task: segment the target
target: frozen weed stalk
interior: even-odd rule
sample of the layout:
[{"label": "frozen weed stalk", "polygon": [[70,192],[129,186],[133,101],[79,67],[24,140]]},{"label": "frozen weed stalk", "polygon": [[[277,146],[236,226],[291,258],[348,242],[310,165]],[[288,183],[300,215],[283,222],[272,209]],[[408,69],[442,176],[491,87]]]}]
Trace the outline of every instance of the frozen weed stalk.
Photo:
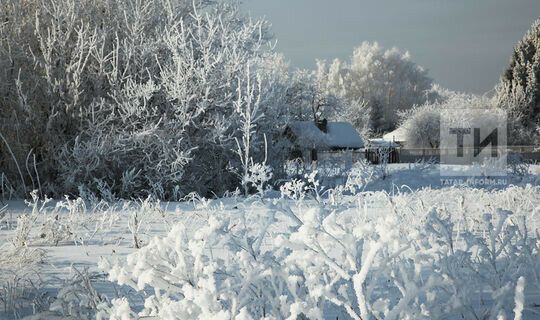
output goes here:
[{"label": "frozen weed stalk", "polygon": [[39,198],[37,189],[31,192],[32,201],[25,201],[27,205],[31,208],[31,214],[21,214],[17,219],[17,226],[15,235],[13,241],[14,246],[17,248],[22,248],[28,246],[30,241],[31,233],[36,224],[37,220],[45,215],[47,205],[53,200],[46,197],[42,202]]},{"label": "frozen weed stalk", "polygon": [[129,231],[131,232],[133,246],[138,249],[142,247],[143,241],[142,237],[146,234],[152,223],[156,221],[161,216],[163,216],[163,212],[161,208],[161,202],[152,198],[154,197],[149,197],[144,200],[140,200],[134,203],[128,203],[124,208],[128,213],[129,217],[128,224]]}]

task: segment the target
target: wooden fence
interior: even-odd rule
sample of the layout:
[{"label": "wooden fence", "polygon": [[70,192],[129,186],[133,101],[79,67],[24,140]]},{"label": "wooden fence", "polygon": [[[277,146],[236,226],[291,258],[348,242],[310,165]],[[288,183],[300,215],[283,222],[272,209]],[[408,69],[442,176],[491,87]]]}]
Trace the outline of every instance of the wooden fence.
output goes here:
[{"label": "wooden fence", "polygon": [[[398,148],[398,154],[399,162],[404,163],[409,163],[421,160],[434,160],[439,162],[441,155],[446,155],[455,154],[456,150],[455,148],[447,149],[422,149],[402,148]],[[509,154],[515,154],[520,155],[523,159],[533,163],[540,163],[540,147],[530,146],[508,146],[507,150]],[[465,147],[463,150],[464,156],[471,155],[474,153],[474,148],[470,147]]]},{"label": "wooden fence", "polygon": [[379,164],[381,161],[381,157],[386,158],[387,156],[388,163],[400,163],[400,153],[399,149],[395,148],[389,148],[381,149],[371,148],[365,150],[365,157],[367,161],[373,164]]}]

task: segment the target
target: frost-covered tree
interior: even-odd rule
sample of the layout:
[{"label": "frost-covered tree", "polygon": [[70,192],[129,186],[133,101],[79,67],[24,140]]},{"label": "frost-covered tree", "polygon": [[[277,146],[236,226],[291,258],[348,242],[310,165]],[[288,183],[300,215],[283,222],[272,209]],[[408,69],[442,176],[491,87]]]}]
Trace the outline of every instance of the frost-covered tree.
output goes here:
[{"label": "frost-covered tree", "polygon": [[[0,73],[2,121],[11,124],[0,129],[6,141],[0,149],[0,161],[11,165],[6,167],[11,181],[20,176],[15,172],[22,171],[22,182],[36,188],[40,177],[46,191],[56,193],[76,192],[82,186],[96,192],[106,187],[124,198],[152,193],[164,198],[194,190],[203,193],[219,193],[237,186],[240,181],[234,170],[241,165],[237,156],[235,138],[241,136],[242,112],[237,112],[237,104],[245,95],[247,83],[261,82],[256,93],[261,95],[260,113],[269,119],[278,119],[284,114],[280,109],[287,82],[283,60],[273,53],[266,21],[251,20],[241,14],[237,4],[198,0],[178,0],[122,1],[92,0],[81,6],[76,0],[24,1],[10,0],[0,3],[0,65],[4,67]],[[271,139],[277,132],[276,121],[260,121],[252,142],[254,147],[262,143],[264,133]],[[264,157],[259,153],[254,153],[255,159]],[[14,152],[8,152],[7,144]]]},{"label": "frost-covered tree", "polygon": [[461,123],[465,122],[468,116],[476,116],[475,109],[481,110],[485,109],[494,108],[490,98],[483,96],[479,96],[445,90],[439,90],[442,100],[432,103],[428,103],[421,106],[417,106],[400,114],[401,121],[400,126],[403,130],[405,137],[405,141],[406,147],[413,148],[427,148],[425,149],[438,148],[440,145],[440,130],[441,112],[445,110],[456,110],[463,109],[467,112],[453,112],[447,113],[447,116],[456,117],[452,120]]},{"label": "frost-covered tree", "polygon": [[372,113],[376,113],[376,121],[372,122],[374,131],[387,131],[393,129],[398,123],[398,112],[409,109],[415,105],[423,104],[436,98],[436,94],[432,90],[433,83],[429,77],[426,70],[412,61],[409,52],[402,52],[396,48],[385,49],[377,43],[364,42],[356,48],[349,62],[342,62],[336,59],[329,67],[328,85],[334,93],[346,99],[348,105],[356,106],[358,101],[364,101],[370,109]]},{"label": "frost-covered tree", "polygon": [[[99,116],[98,104],[111,102],[125,86],[136,90],[138,83],[151,83],[147,78],[158,69],[150,50],[164,30],[164,24],[172,24],[179,19],[186,19],[197,8],[201,9],[207,6],[201,1],[121,1],[91,0],[82,5],[76,0],[24,1],[7,0],[0,3],[0,15],[3,23],[0,32],[0,62],[3,66],[1,99],[3,122],[11,124],[0,129],[15,152],[9,163],[18,163],[21,168],[28,158],[35,160],[25,174],[22,184],[31,183],[33,188],[38,188],[37,182],[40,178],[46,191],[69,192],[59,185],[58,176],[63,174],[65,169],[60,162],[63,157],[66,144],[72,144],[75,138],[87,130],[86,122],[97,120]],[[95,160],[102,159],[111,155],[95,152]],[[108,115],[121,117],[119,112]],[[67,171],[78,170],[75,165]],[[101,143],[110,143],[102,137]],[[4,151],[0,158],[6,159]],[[138,95],[148,95],[141,91]]]},{"label": "frost-covered tree", "polygon": [[318,61],[316,71],[302,70],[296,70],[292,77],[291,83],[287,92],[287,100],[293,119],[317,121],[324,119],[336,119],[340,117],[344,101],[334,92],[330,86],[329,77],[329,71],[327,65],[322,61]]},{"label": "frost-covered tree", "polygon": [[518,143],[531,142],[534,131],[540,122],[540,18],[533,23],[531,28],[519,42],[516,46],[510,60],[510,64],[502,76],[499,83],[496,88],[497,95],[496,96],[498,105],[508,110],[511,122],[513,139]]},{"label": "frost-covered tree", "polygon": [[406,147],[411,148],[424,148],[429,149],[434,148],[438,148],[440,144],[440,109],[433,105],[425,105],[420,107],[416,107],[410,110],[406,119],[401,126],[404,131],[404,135],[406,142]]}]

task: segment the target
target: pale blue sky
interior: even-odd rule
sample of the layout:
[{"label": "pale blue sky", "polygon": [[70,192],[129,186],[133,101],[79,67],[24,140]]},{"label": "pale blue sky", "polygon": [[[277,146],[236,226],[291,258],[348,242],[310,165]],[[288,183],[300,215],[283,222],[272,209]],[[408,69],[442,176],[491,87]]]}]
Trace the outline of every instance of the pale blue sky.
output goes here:
[{"label": "pale blue sky", "polygon": [[428,69],[432,78],[438,83],[450,89],[476,93],[482,93],[492,89],[509,60],[512,48],[540,14],[540,0],[243,0],[245,9],[253,16],[263,16],[272,23],[274,35],[278,40],[277,50],[283,52],[293,67],[313,68],[317,58],[330,60],[334,58],[348,59],[354,47],[364,41],[377,41],[385,47],[396,46],[410,51],[414,61]]}]

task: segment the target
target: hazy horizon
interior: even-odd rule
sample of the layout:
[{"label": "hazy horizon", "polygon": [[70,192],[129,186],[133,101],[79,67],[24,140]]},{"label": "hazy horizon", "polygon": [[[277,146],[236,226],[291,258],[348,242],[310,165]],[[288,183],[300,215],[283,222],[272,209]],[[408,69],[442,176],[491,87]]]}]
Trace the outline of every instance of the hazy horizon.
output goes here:
[{"label": "hazy horizon", "polygon": [[254,17],[264,16],[272,25],[272,29],[278,42],[277,51],[282,52],[293,67],[314,68],[316,59],[331,60],[335,58],[348,59],[354,48],[364,41],[376,41],[386,48],[397,47],[410,52],[414,61],[427,69],[435,82],[449,89],[480,94],[490,91],[507,65],[513,48],[540,13],[540,0],[450,0],[276,0],[244,0],[243,8]]}]

